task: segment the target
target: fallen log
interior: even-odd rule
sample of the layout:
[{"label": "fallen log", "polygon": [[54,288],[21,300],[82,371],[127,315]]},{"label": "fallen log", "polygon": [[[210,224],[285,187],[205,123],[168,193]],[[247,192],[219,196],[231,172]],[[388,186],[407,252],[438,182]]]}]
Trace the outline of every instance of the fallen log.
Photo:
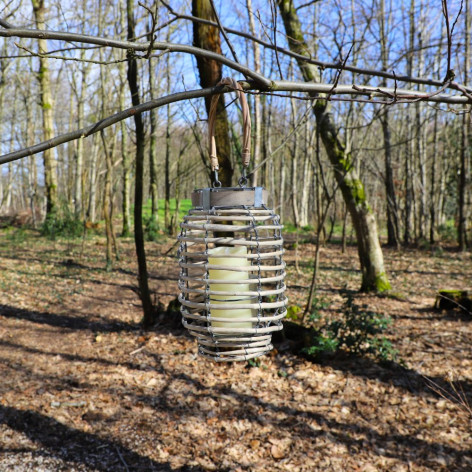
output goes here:
[{"label": "fallen log", "polygon": [[448,310],[459,309],[467,313],[472,314],[472,298],[470,290],[452,290],[448,289],[438,291],[435,302],[434,308],[438,310]]}]

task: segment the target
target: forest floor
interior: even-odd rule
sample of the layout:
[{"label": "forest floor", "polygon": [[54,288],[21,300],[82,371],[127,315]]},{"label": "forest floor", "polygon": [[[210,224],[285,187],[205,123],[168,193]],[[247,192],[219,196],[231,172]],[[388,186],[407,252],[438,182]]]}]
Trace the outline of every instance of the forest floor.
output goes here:
[{"label": "forest floor", "polygon": [[[356,302],[394,319],[386,334],[407,366],[384,365],[362,358],[327,359],[317,364],[280,348],[265,356],[257,367],[245,363],[215,364],[196,356],[196,343],[181,328],[162,323],[149,332],[140,330],[141,309],[136,290],[136,264],[132,239],[119,239],[120,259],[110,273],[104,270],[105,239],[98,236],[85,239],[49,241],[28,230],[0,230],[0,471],[88,471],[322,471],[472,471],[472,417],[460,402],[448,400],[434,390],[441,388],[454,395],[454,391],[472,401],[472,317],[456,311],[440,312],[433,310],[436,291],[447,288],[463,289],[472,287],[472,256],[447,249],[394,251],[386,248],[384,254],[394,293],[386,298],[354,293]],[[342,290],[355,291],[360,285],[356,248],[350,245],[344,255],[335,244],[321,248],[319,297],[324,300],[325,311],[334,315],[342,304]],[[159,243],[147,243],[152,290],[164,307],[176,297],[178,272],[174,250],[165,255],[174,241],[165,239]],[[295,269],[293,249],[287,248],[289,302],[302,305],[306,299],[315,247],[309,243],[299,245],[299,272]]]}]

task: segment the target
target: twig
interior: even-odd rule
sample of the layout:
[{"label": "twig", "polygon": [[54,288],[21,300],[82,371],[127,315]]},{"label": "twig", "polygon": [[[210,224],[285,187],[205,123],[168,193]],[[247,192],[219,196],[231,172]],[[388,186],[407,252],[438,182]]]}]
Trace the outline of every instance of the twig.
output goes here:
[{"label": "twig", "polygon": [[451,67],[452,55],[452,38],[453,32],[463,7],[463,0],[461,0],[460,8],[458,13],[453,24],[452,28],[450,28],[447,0],[442,0],[442,9],[445,20],[446,25],[447,45],[447,68],[446,75],[443,82],[449,81],[450,82],[454,79],[455,75],[454,71]]},{"label": "twig", "polygon": [[240,63],[234,48],[226,33],[225,29],[221,23],[220,19],[215,6],[213,0],[209,0],[217,23],[221,33],[225,40],[232,54],[235,61],[235,62]]},{"label": "twig", "polygon": [[[268,38],[269,42],[263,40],[243,31],[236,30],[226,27],[226,32],[243,37],[250,40],[258,43],[264,47],[274,50],[276,53],[281,53],[290,57],[304,61],[307,63],[316,65],[323,69],[338,69],[342,67],[339,63],[332,63],[323,61],[301,54],[293,52],[288,49],[273,44],[270,35],[266,32],[266,27],[257,11],[253,14],[258,18],[265,36]],[[378,70],[362,68],[355,66],[346,65],[345,70],[353,73],[379,77],[410,83],[414,83],[433,86],[441,86],[443,81],[412,76],[403,75],[397,76],[389,72]],[[211,21],[188,15],[178,13],[169,5],[163,0],[160,1],[176,19],[181,19],[213,26],[218,26],[216,22]],[[450,87],[456,89],[456,82],[451,82]],[[467,91],[472,93],[472,88],[466,88]]]},{"label": "twig", "polygon": [[[177,93],[145,102],[135,107],[128,108],[84,128],[57,136],[47,141],[16,151],[0,156],[0,164],[10,162],[56,147],[61,144],[72,141],[81,137],[86,137],[102,130],[118,122],[140,113],[171,103],[190,99],[210,96],[219,93],[225,93],[233,90],[228,87],[208,87],[208,88]],[[274,90],[327,93],[332,89],[332,85],[328,84],[279,81],[272,81],[271,85]],[[399,96],[405,99],[396,103],[406,103],[416,100],[427,100],[446,103],[454,103],[459,104],[472,102],[469,97],[428,94],[419,92],[406,94],[403,90],[403,95]],[[378,94],[392,97],[391,89],[385,88],[374,88],[342,85],[338,86],[332,93],[345,94],[362,94],[367,95]],[[384,101],[369,99],[364,102],[371,103],[391,104],[391,101]],[[258,87],[254,84],[244,82],[240,83],[245,89]],[[342,99],[348,101],[350,99]]]},{"label": "twig", "polygon": [[449,372],[449,377],[450,378],[446,379],[448,383],[452,389],[452,393],[427,376],[421,375],[426,381],[428,387],[434,392],[444,399],[453,403],[457,405],[463,412],[468,414],[472,420],[472,408],[470,405],[461,385],[459,383],[460,393],[454,383],[453,374]]},{"label": "twig", "polygon": [[305,3],[297,7],[296,6],[296,11],[300,10],[301,9],[311,5],[319,2],[321,0],[312,0],[310,1]]},{"label": "twig", "polygon": [[5,27],[3,28],[9,29],[14,28],[14,26],[5,20],[4,19],[0,19],[0,26]]},{"label": "twig", "polygon": [[336,74],[332,89],[331,90],[328,94],[327,101],[330,101],[330,98],[333,92],[336,88],[339,82],[342,73],[345,68],[348,59],[351,53],[354,46],[354,42],[353,41],[346,57],[342,62],[342,68],[340,68]]},{"label": "twig", "polygon": [[[42,39],[70,41],[124,49],[135,55],[136,51],[146,52],[149,47],[149,43],[144,43],[97,37],[92,35],[88,35],[68,32],[12,28],[10,29],[0,29],[0,37],[16,37]],[[179,52],[213,59],[239,72],[257,82],[261,87],[270,89],[272,85],[272,81],[261,74],[255,72],[248,67],[238,63],[220,54],[193,46],[159,41],[155,41],[152,49],[161,50],[167,50],[171,52]]]},{"label": "twig", "polygon": [[394,76],[395,76],[394,83],[394,102],[397,102],[397,92],[398,86],[396,78],[395,72],[394,70],[392,71]]},{"label": "twig", "polygon": [[146,346],[144,345],[139,348],[134,350],[135,351],[130,352],[129,355],[131,356],[140,352],[144,349],[145,349]]},{"label": "twig", "polygon": [[129,468],[120,451],[117,445],[115,445],[115,450],[117,451],[118,455],[126,470],[126,472],[129,472]]},{"label": "twig", "polygon": [[273,5],[272,0],[268,1],[270,3],[272,19],[274,27],[273,28],[273,42],[277,65],[279,70],[280,77],[283,81],[283,75],[281,66],[278,53],[277,42],[277,9],[275,5]]},{"label": "twig", "polygon": [[[147,51],[145,55],[144,56],[145,59],[149,59],[150,56],[153,50],[155,37],[155,33],[157,24],[157,18],[156,12],[153,12],[149,7],[145,5],[141,2],[138,2],[138,5],[145,9],[149,14],[151,18],[151,29],[149,33],[148,32],[149,42],[149,46]],[[156,7],[157,9],[157,5],[156,3]]]},{"label": "twig", "polygon": [[96,60],[82,59],[71,57],[51,55],[51,54],[32,51],[32,50],[20,44],[15,42],[14,45],[18,48],[24,50],[30,54],[27,56],[17,56],[20,57],[38,57],[68,61],[97,64],[98,65],[107,65],[125,62],[129,59],[126,58],[124,59],[120,59],[112,61],[102,61]]}]

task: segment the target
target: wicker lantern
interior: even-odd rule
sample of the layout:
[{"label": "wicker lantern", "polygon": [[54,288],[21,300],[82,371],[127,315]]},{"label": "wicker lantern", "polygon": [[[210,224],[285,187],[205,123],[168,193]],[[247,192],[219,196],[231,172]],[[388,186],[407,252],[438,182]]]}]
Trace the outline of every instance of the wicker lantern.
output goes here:
[{"label": "wicker lantern", "polygon": [[[218,185],[218,168],[214,140],[214,121],[218,94],[213,99],[209,115],[210,154],[216,183],[215,187],[196,190],[192,195],[192,207],[181,224],[179,262],[181,269],[179,281],[181,309],[184,325],[197,340],[199,354],[217,361],[235,361],[246,360],[263,355],[272,349],[271,333],[282,329],[282,320],[285,316],[287,300],[285,296],[282,227],[277,214],[267,207],[267,192],[261,187],[246,188],[245,172],[237,188],[224,188]],[[238,94],[243,111],[243,165],[247,168],[250,148],[250,116],[245,96],[239,84],[231,79],[223,79],[222,84],[232,86]]]}]

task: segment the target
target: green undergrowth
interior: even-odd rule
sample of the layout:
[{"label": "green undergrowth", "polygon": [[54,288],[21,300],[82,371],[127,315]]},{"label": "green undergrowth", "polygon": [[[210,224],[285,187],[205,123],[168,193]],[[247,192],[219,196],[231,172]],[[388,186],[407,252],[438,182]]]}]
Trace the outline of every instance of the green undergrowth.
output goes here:
[{"label": "green undergrowth", "polygon": [[[180,199],[179,218],[180,222],[192,206],[191,199]],[[165,209],[165,199],[159,199],[158,217],[159,221],[159,227],[164,227]],[[143,205],[143,220],[145,221],[149,220],[151,216],[152,204],[152,200],[148,199]],[[171,217],[174,213],[176,208],[176,202],[175,198],[171,198],[169,202],[170,206],[170,213]]]},{"label": "green undergrowth", "polygon": [[[356,303],[350,293],[344,293],[345,301],[337,317],[333,319],[327,316],[325,310],[331,305],[324,297],[315,297],[312,306],[308,319],[312,327],[310,343],[302,349],[303,353],[315,359],[320,359],[327,356],[333,357],[339,354],[367,357],[382,362],[399,362],[398,353],[394,348],[392,344],[384,335],[391,323],[391,318],[368,309],[367,305],[360,305]],[[289,312],[294,320],[301,310],[291,309]]]}]

